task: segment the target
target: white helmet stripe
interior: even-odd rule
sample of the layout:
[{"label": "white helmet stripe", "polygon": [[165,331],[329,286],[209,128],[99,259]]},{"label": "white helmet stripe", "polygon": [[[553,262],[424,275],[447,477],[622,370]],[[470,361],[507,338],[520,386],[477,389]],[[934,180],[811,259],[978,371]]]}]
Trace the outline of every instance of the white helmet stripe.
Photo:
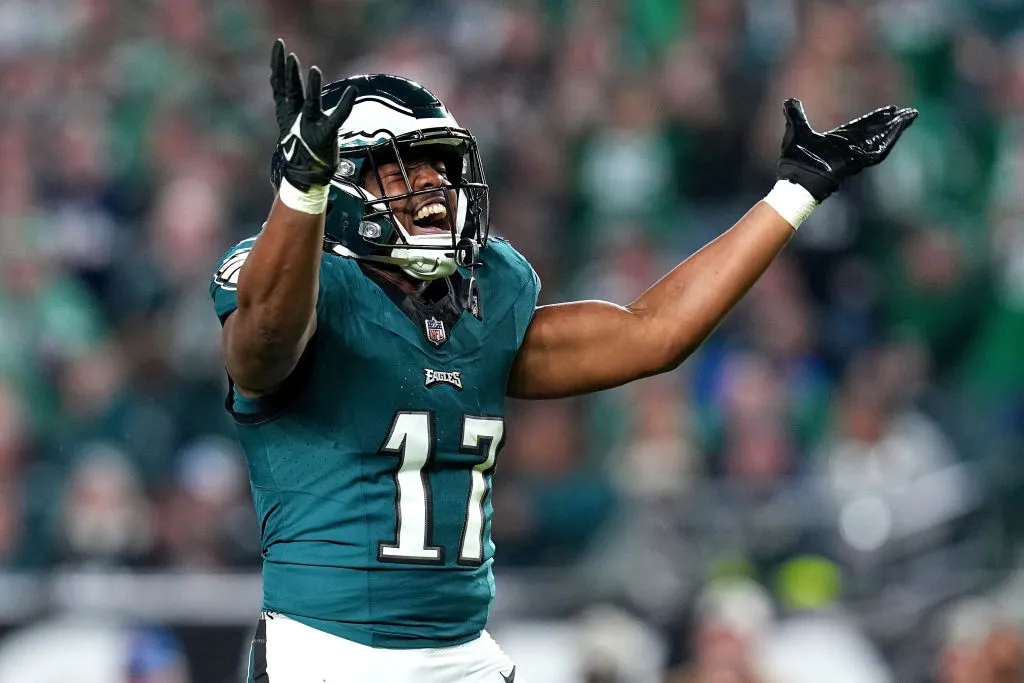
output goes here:
[{"label": "white helmet stripe", "polygon": [[375,99],[369,99],[357,103],[339,131],[339,139],[342,150],[351,144],[360,146],[375,142],[381,137],[380,133],[384,133],[386,137],[397,137],[419,130],[428,130],[440,128],[459,128],[458,122],[448,113],[442,118],[419,118],[401,113]]},{"label": "white helmet stripe", "polygon": [[414,114],[412,109],[387,98],[376,95],[364,95],[356,98],[354,102],[357,104],[364,102],[372,101],[376,102],[410,116]]}]

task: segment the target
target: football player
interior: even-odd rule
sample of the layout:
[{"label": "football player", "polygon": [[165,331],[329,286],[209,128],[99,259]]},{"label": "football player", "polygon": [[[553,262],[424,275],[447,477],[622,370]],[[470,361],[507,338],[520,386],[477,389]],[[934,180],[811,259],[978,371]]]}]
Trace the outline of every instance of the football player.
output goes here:
[{"label": "football player", "polygon": [[209,288],[222,326],[223,349],[231,384],[227,400],[246,454],[262,538],[264,599],[250,661],[250,680],[266,683],[395,683],[514,682],[517,670],[484,629],[493,595],[490,486],[505,434],[504,397],[545,399],[596,391],[674,369],[702,342],[764,271],[813,209],[849,177],[884,159],[918,112],[890,105],[823,134],[811,129],[798,100],[784,103],[785,130],[776,186],[729,230],[682,263],[627,307],[595,301],[536,307],[540,283],[529,263],[504,240],[488,235],[488,189],[477,143],[435,96],[414,82],[390,75],[355,76],[322,87],[322,73],[313,66],[304,87],[298,59],[279,41],[273,46],[271,80],[280,135],[270,171],[278,193],[261,232],[227,252]]}]

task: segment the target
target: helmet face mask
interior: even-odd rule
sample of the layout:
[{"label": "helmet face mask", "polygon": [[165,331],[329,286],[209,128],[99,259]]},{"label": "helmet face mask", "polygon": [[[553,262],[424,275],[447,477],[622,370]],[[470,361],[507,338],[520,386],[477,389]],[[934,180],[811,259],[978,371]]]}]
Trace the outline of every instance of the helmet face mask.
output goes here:
[{"label": "helmet face mask", "polygon": [[[489,194],[476,139],[466,130],[461,128],[439,100],[416,83],[392,76],[359,76],[328,85],[323,91],[324,110],[331,111],[348,85],[356,85],[358,93],[353,110],[339,132],[340,161],[330,187],[325,234],[326,248],[340,256],[396,265],[414,278],[429,280],[450,275],[460,268],[474,265],[479,250],[486,246],[489,222]],[[447,232],[417,234],[413,226],[403,224],[396,210],[428,194],[446,207]],[[415,190],[409,168],[423,159],[444,161],[448,183]],[[402,176],[402,190],[385,196],[376,196],[367,187],[385,188],[380,167],[394,163]],[[279,186],[279,174],[272,171],[272,178]]]}]

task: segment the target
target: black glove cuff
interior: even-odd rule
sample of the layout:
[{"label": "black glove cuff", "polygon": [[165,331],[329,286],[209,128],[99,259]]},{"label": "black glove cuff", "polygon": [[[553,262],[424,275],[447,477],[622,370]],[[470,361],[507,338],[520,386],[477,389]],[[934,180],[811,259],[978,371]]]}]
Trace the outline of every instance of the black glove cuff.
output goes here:
[{"label": "black glove cuff", "polygon": [[778,161],[778,178],[788,180],[803,187],[820,203],[838,189],[838,183],[829,175],[807,167],[786,159]]},{"label": "black glove cuff", "polygon": [[333,173],[328,169],[321,171],[317,170],[301,169],[286,166],[283,171],[283,177],[294,187],[304,192],[308,192],[312,186],[325,186],[329,184]]}]

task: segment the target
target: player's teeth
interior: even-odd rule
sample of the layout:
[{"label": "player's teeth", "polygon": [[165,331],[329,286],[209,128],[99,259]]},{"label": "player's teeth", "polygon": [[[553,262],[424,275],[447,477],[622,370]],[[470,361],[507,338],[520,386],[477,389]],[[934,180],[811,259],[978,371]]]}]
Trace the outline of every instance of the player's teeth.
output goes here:
[{"label": "player's teeth", "polygon": [[446,208],[441,203],[433,203],[419,209],[414,217],[416,221],[424,219],[428,216],[436,214],[446,216]]}]

